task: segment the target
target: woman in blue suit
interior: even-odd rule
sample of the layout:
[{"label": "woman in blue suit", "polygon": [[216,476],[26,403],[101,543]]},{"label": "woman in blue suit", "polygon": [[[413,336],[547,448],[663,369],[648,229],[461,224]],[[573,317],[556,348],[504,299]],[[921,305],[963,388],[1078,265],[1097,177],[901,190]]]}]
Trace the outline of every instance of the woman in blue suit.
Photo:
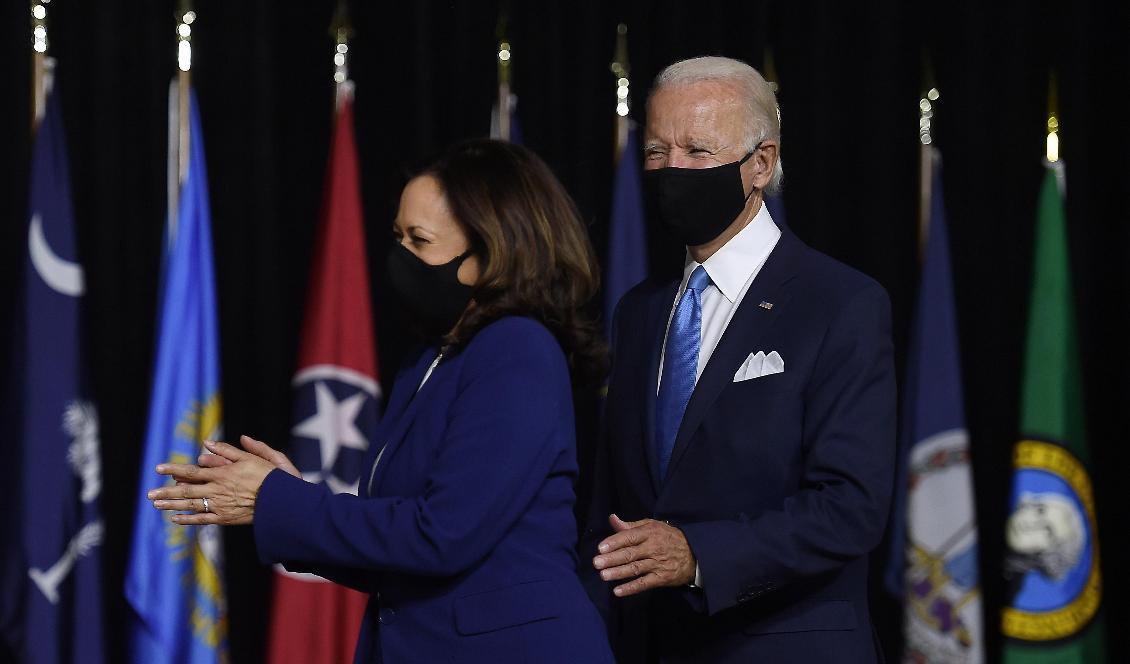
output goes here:
[{"label": "woman in blue suit", "polygon": [[529,151],[507,143],[479,140],[457,145],[404,187],[394,228],[396,243],[388,258],[389,282],[428,340],[399,373],[367,460],[358,495],[333,494],[302,479],[283,454],[244,436],[244,451],[222,443],[210,443],[200,466],[164,464],[157,469],[179,483],[149,493],[157,508],[192,513],[171,516],[180,524],[251,524],[261,559],[318,574],[371,595],[355,655],[357,662],[612,663],[603,625],[577,578],[574,480],[577,474],[571,379],[598,376],[602,357],[598,331],[581,310],[597,289],[598,271],[591,246],[572,201],[544,163]]}]

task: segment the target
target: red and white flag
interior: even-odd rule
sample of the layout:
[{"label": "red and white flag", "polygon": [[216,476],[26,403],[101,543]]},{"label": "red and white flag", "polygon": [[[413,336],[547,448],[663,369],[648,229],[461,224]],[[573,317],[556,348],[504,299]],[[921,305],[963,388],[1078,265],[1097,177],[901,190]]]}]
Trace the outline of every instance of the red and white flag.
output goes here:
[{"label": "red and white flag", "polygon": [[[321,222],[311,272],[297,370],[292,382],[295,411],[289,455],[307,481],[325,483],[334,493],[357,493],[365,454],[379,418],[380,396],[359,183],[358,163],[353,126],[352,96],[348,84],[339,93],[333,142],[326,175]],[[269,664],[346,664],[352,661],[367,596],[308,574],[292,574],[277,566],[270,627],[268,659]]]}]

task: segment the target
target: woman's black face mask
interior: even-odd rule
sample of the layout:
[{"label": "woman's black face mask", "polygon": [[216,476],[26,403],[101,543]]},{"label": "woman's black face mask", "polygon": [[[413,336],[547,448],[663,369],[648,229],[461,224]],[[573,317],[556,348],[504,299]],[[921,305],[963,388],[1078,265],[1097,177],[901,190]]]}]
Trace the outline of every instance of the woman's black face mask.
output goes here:
[{"label": "woman's black face mask", "polygon": [[429,265],[398,242],[390,249],[387,259],[387,270],[389,281],[396,296],[428,337],[437,338],[449,332],[459,320],[471,300],[473,288],[458,281],[458,271],[463,262],[473,253],[469,250],[442,265]]},{"label": "woman's black face mask", "polygon": [[669,167],[645,171],[642,175],[643,196],[649,221],[658,225],[688,246],[697,246],[707,243],[721,235],[740,213],[756,188],[751,188],[749,194],[745,194],[740,168],[761,147],[760,143],[740,160],[712,168],[694,169]]}]

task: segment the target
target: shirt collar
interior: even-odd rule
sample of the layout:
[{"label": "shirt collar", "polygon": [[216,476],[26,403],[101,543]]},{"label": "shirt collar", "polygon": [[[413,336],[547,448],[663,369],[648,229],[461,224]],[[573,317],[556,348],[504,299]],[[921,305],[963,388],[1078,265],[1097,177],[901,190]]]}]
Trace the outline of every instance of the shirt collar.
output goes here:
[{"label": "shirt collar", "polygon": [[[744,286],[754,272],[765,260],[774,247],[781,233],[763,201],[760,210],[746,226],[702,264],[713,283],[726,298],[732,303],[736,302]],[[688,253],[684,268],[684,273],[680,290],[684,289],[694,269],[700,265]]]}]

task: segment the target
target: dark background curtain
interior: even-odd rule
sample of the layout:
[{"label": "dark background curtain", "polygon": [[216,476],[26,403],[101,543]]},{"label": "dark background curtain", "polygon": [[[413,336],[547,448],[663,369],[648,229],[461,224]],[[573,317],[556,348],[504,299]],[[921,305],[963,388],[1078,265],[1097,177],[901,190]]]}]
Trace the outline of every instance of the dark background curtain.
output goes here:
[{"label": "dark background curtain", "polygon": [[[1005,0],[998,2],[712,2],[517,2],[508,7],[516,89],[525,142],[547,160],[579,203],[604,261],[612,178],[614,79],[609,70],[617,22],[628,23],[635,119],[642,122],[644,92],[659,69],[678,58],[719,53],[760,65],[771,47],[779,75],[788,222],[807,243],[877,278],[893,297],[900,372],[917,280],[917,100],[924,85],[923,61],[931,61],[941,93],[934,135],[945,159],[945,197],[951,229],[968,422],[973,444],[989,654],[999,653],[1000,567],[1030,276],[1032,234],[1044,143],[1049,70],[1058,73],[1068,217],[1103,563],[1109,653],[1125,652],[1130,588],[1119,547],[1130,510],[1119,485],[1126,462],[1127,343],[1130,141],[1123,98],[1130,76],[1127,2]],[[283,444],[288,439],[291,377],[332,118],[332,42],[328,29],[335,3],[197,0],[192,72],[203,114],[219,291],[225,431]],[[124,661],[126,605],[121,590],[136,495],[152,365],[157,280],[165,205],[166,98],[175,66],[174,1],[58,0],[50,5],[51,54],[58,58],[57,88],[63,99],[81,257],[88,275],[87,322],[95,394],[102,416],[107,610],[112,630],[110,661]],[[351,62],[382,376],[387,388],[408,341],[385,284],[382,266],[404,166],[460,138],[486,135],[495,91],[495,33],[500,3],[466,1],[354,2]],[[0,347],[7,355],[26,234],[29,153],[30,27],[27,2],[4,0],[0,13],[0,169]],[[225,531],[233,662],[257,662],[263,652],[271,573],[256,558],[249,528]],[[900,613],[877,591],[872,608],[889,649],[897,648]]]}]

